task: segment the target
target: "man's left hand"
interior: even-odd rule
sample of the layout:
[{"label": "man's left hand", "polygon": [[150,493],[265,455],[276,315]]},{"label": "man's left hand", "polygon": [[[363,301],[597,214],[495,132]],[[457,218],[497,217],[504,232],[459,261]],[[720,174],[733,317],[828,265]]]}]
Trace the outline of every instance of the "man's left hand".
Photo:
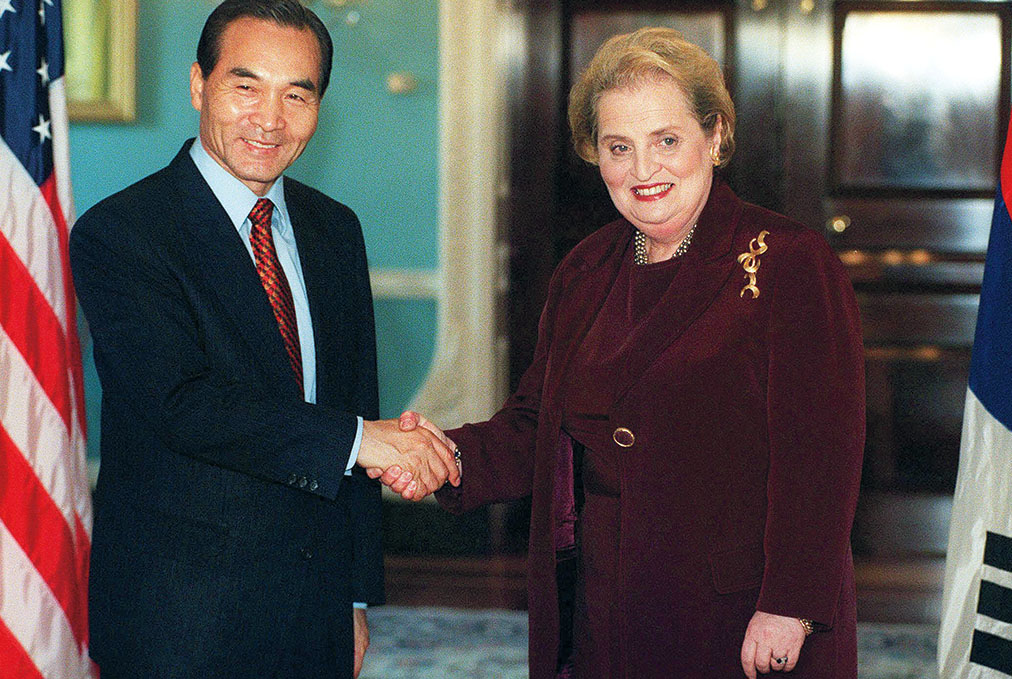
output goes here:
[{"label": "man's left hand", "polygon": [[354,677],[357,679],[362,669],[364,657],[369,645],[369,632],[365,609],[357,608],[353,608],[353,615],[354,639]]},{"label": "man's left hand", "polygon": [[756,679],[757,672],[765,674],[771,671],[792,671],[797,664],[802,646],[806,637],[805,628],[798,619],[756,611],[751,619],[747,628],[741,651],[741,664],[746,676],[750,679]]}]

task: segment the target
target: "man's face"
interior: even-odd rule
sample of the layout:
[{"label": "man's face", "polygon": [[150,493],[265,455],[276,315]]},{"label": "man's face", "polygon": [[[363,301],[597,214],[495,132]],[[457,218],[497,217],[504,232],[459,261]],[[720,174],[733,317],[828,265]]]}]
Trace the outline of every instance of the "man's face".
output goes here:
[{"label": "man's face", "polygon": [[191,68],[190,86],[192,104],[200,113],[200,139],[210,156],[259,196],[265,195],[277,178],[300,156],[316,129],[320,104],[320,50],[315,35],[308,29],[300,30],[266,21],[245,17],[231,22],[221,36],[220,55],[214,70],[204,79],[196,62]]}]

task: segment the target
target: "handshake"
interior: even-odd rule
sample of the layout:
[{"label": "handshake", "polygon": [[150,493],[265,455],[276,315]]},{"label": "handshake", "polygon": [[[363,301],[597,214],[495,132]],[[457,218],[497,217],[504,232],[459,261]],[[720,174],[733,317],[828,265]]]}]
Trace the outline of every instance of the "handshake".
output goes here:
[{"label": "handshake", "polygon": [[460,483],[460,465],[455,459],[456,446],[441,430],[419,414],[411,411],[406,411],[397,419],[367,421],[363,422],[363,434],[357,464],[366,469],[369,478],[376,478],[406,499],[418,501],[442,487],[447,481],[457,487]]}]

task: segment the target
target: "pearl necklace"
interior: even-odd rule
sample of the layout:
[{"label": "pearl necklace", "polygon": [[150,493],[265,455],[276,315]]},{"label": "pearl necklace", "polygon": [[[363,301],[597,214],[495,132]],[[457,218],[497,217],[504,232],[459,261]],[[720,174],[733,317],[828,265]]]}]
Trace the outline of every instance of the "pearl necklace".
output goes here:
[{"label": "pearl necklace", "polygon": [[[646,237],[642,232],[637,229],[634,235],[634,263],[640,266],[648,264],[648,257],[646,247]],[[670,259],[675,259],[685,254],[689,247],[696,227],[695,223],[671,256]]]}]

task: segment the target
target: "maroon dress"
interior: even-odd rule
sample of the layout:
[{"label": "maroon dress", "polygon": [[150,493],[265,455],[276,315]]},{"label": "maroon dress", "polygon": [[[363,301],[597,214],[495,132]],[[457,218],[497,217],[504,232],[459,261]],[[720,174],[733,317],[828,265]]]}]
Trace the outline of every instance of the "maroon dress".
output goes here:
[{"label": "maroon dress", "polygon": [[562,385],[562,427],[583,450],[582,459],[576,466],[576,487],[582,490],[576,530],[576,575],[574,609],[572,613],[572,654],[569,665],[559,676],[586,679],[622,676],[618,643],[618,553],[621,503],[618,461],[614,455],[602,452],[614,450],[607,411],[615,399],[614,389],[635,347],[630,341],[631,332],[646,316],[671,285],[681,260],[673,259],[644,266],[636,266],[629,251],[612,289],[570,365]]},{"label": "maroon dress", "polygon": [[[461,513],[491,502],[531,497],[528,557],[529,662],[531,679],[555,679],[564,650],[563,624],[575,623],[578,667],[611,679],[719,679],[745,676],[738,660],[746,627],[755,610],[816,621],[821,629],[807,639],[791,679],[856,679],[856,600],[849,542],[860,477],[864,427],[863,354],[858,309],[846,270],[820,233],[741,200],[717,177],[688,252],[679,261],[631,270],[632,225],[621,219],[593,233],[567,255],[554,274],[539,326],[537,350],[515,392],[491,419],[446,432],[462,450],[464,472],[462,484],[436,493],[442,506]],[[559,566],[579,562],[580,610],[565,617]],[[758,257],[757,296],[742,292],[750,280],[741,257]],[[575,551],[574,520],[586,551]],[[599,404],[608,401],[605,426]]]}]

